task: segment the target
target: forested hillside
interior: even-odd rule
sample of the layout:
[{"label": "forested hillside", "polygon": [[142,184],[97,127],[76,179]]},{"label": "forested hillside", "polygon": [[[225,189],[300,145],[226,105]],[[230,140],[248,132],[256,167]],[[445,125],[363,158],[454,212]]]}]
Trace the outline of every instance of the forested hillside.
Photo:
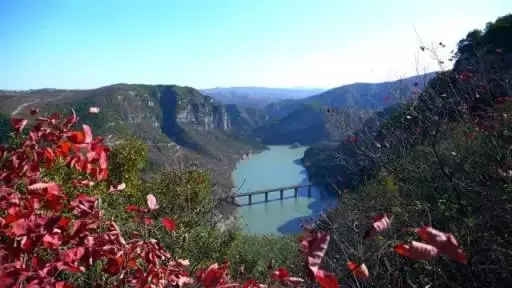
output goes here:
[{"label": "forested hillside", "polygon": [[[118,84],[91,90],[69,90],[47,89],[17,92],[3,91],[0,97],[0,111],[5,115],[11,114],[18,117],[28,116],[30,108],[38,107],[43,113],[56,112],[67,113],[73,108],[77,114],[83,115],[80,120],[88,124],[100,135],[104,136],[108,143],[114,143],[123,135],[133,135],[142,139],[148,147],[149,153],[150,167],[158,167],[177,168],[185,166],[190,167],[199,167],[207,170],[218,187],[218,193],[230,193],[232,185],[230,173],[236,162],[243,154],[264,149],[264,146],[256,141],[241,139],[236,131],[252,129],[251,124],[231,119],[226,107],[192,88],[173,85],[139,85]],[[92,116],[88,114],[88,109],[93,106],[100,107],[101,113]]]},{"label": "forested hillside", "polygon": [[[316,225],[340,240],[328,250],[328,268],[334,270],[347,287],[357,287],[355,278],[348,277],[337,263],[347,258],[363,260],[372,275],[367,285],[374,287],[407,287],[413,283],[422,287],[509,287],[512,283],[510,268],[512,261],[509,251],[512,247],[510,226],[512,201],[510,194],[512,164],[510,155],[512,123],[509,116],[511,112],[512,46],[512,15],[506,15],[487,25],[484,30],[471,32],[461,41],[454,56],[455,64],[453,70],[438,73],[415,99],[398,104],[392,109],[376,115],[359,130],[336,147],[319,147],[308,150],[304,159],[312,180],[340,193],[339,208],[332,210]],[[410,243],[416,231],[424,241],[427,230],[400,230],[401,227],[417,227],[429,224],[442,231],[450,231],[459,240],[451,242],[467,252],[468,266],[459,253],[457,262],[435,257],[438,252],[425,246],[421,257],[413,251],[418,244]],[[372,218],[384,213],[392,220],[391,228],[373,241],[362,240],[361,236]],[[443,49],[442,42],[436,49],[422,48],[425,53],[435,54],[437,49]],[[409,246],[396,245],[396,238],[409,242]],[[407,259],[415,257],[430,261],[412,262]],[[398,254],[390,253],[394,249]]]},{"label": "forested hillside", "polygon": [[[92,90],[60,90],[48,89],[24,92],[3,91],[0,124],[4,136],[0,151],[0,281],[2,287],[301,287],[510,287],[512,283],[512,155],[512,138],[512,17],[511,13],[487,24],[484,30],[473,31],[460,41],[454,59],[454,69],[438,72],[422,89],[413,81],[405,96],[381,110],[374,107],[361,107],[359,111],[371,110],[353,126],[337,127],[324,116],[353,121],[352,115],[339,107],[322,107],[311,103],[292,110],[274,123],[260,110],[246,110],[236,106],[223,105],[191,88],[171,85],[114,85]],[[211,194],[217,187],[208,174],[193,165],[181,167],[182,160],[171,157],[192,157],[197,151],[207,160],[199,165],[214,165],[213,169],[226,168],[244,151],[264,148],[258,140],[249,141],[253,131],[281,123],[302,134],[320,130],[316,142],[340,128],[345,134],[355,127],[360,127],[338,144],[326,143],[308,149],[303,161],[313,181],[339,194],[337,205],[309,223],[303,223],[304,232],[298,238],[244,235],[236,221],[226,222],[215,212],[220,202]],[[147,162],[177,163],[175,167],[161,167],[147,174]],[[444,45],[419,48],[435,56]],[[289,136],[285,135],[261,135],[275,139]],[[314,123],[308,128],[298,118]]]}]

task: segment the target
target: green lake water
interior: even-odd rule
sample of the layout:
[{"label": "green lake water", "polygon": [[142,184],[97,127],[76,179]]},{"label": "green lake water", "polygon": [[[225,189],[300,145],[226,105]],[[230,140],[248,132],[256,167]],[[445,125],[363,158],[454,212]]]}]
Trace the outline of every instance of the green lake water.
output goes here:
[{"label": "green lake water", "polygon": [[[317,188],[313,186],[311,199],[307,195],[307,188],[299,188],[297,199],[293,197],[294,193],[293,189],[284,192],[284,200],[279,200],[280,191],[269,193],[269,202],[265,203],[263,194],[252,197],[253,205],[247,206],[247,197],[238,197],[239,203],[244,206],[238,208],[238,214],[248,233],[253,234],[264,234],[268,233],[279,234],[295,234],[301,232],[300,223],[303,219],[310,217],[316,217],[330,204],[334,203],[335,199],[321,194]],[[253,191],[309,183],[306,171],[300,162],[307,147],[302,147],[294,149],[287,146],[269,146],[270,149],[244,160],[239,161],[233,175],[234,182],[239,194]]]}]

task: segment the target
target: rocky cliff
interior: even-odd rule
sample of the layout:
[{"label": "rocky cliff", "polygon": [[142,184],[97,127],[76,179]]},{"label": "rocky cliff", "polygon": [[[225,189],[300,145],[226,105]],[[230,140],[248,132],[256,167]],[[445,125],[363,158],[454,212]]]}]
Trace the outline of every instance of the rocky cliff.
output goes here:
[{"label": "rocky cliff", "polygon": [[[150,151],[150,160],[154,165],[172,167],[191,165],[197,165],[209,171],[222,193],[229,193],[232,184],[230,176],[236,162],[245,154],[265,148],[260,143],[245,141],[232,132],[243,129],[239,121],[233,121],[224,105],[192,88],[173,85],[143,85],[118,84],[90,90],[68,90],[48,89],[20,92],[3,91],[0,97],[0,113],[13,115],[18,117],[27,116],[30,108],[35,107],[40,108],[42,113],[58,111],[68,113],[74,108],[82,121],[91,124],[95,132],[106,137],[108,142],[113,143],[124,133],[134,134],[145,141]],[[90,106],[98,106],[102,110],[96,115],[90,115],[86,112]]]}]

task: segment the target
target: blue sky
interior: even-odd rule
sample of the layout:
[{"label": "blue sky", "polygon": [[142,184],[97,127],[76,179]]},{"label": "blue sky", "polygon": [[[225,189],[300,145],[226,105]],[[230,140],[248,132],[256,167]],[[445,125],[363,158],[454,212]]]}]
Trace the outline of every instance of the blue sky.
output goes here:
[{"label": "blue sky", "polygon": [[332,87],[355,82],[375,82],[389,80],[438,69],[430,56],[419,52],[419,35],[424,43],[445,42],[449,47],[438,53],[445,58],[450,49],[471,29],[484,27],[485,23],[512,11],[512,1],[508,0],[429,0],[425,1],[405,0],[166,0],[159,1],[140,0],[0,0],[0,89],[63,88],[93,88],[116,83],[175,84],[203,88],[231,86],[310,87]]}]

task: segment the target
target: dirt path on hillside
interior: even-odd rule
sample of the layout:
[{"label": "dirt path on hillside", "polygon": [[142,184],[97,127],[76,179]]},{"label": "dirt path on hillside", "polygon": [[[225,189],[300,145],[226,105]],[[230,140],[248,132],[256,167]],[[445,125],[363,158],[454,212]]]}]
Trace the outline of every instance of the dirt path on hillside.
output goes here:
[{"label": "dirt path on hillside", "polygon": [[15,110],[11,112],[11,116],[14,116],[22,111],[26,106],[34,104],[41,102],[47,102],[57,100],[63,97],[64,96],[58,96],[53,98],[45,100],[37,100],[25,103],[18,106]]}]

